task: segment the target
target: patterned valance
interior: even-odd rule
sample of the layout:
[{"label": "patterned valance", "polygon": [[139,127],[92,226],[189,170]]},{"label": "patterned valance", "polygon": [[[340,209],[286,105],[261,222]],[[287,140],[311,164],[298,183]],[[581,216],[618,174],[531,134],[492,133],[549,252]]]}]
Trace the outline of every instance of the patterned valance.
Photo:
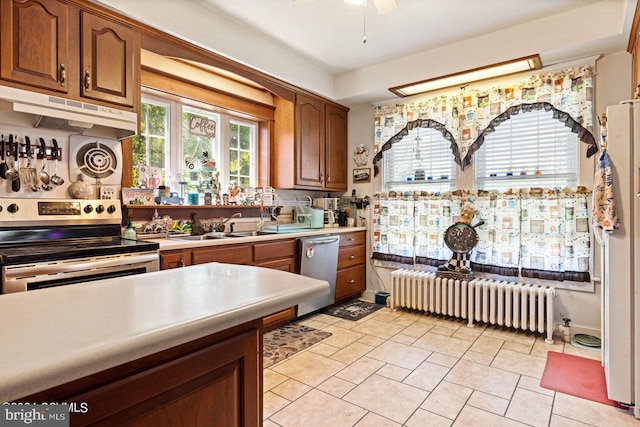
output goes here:
[{"label": "patterned valance", "polygon": [[413,129],[420,127],[437,129],[450,142],[455,162],[463,169],[471,164],[472,156],[482,145],[487,134],[494,131],[495,127],[514,114],[539,109],[552,110],[555,117],[578,134],[579,139],[589,145],[586,156],[590,157],[599,150],[593,134],[593,78],[590,66],[551,73],[533,75],[526,79],[507,84],[502,84],[484,88],[461,90],[454,93],[413,101],[409,103],[383,106],[377,106],[375,112],[375,143],[381,148],[373,160],[375,174],[378,174],[378,164],[384,153]]}]

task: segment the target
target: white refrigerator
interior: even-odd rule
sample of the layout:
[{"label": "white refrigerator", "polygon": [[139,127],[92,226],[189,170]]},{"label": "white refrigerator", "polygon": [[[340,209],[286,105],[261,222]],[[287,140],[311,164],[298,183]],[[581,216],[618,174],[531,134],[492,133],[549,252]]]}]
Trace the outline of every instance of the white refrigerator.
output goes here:
[{"label": "white refrigerator", "polygon": [[[603,237],[604,247],[602,253],[602,358],[607,382],[608,396],[612,400],[627,404],[640,403],[640,310],[640,101],[633,100],[607,107],[607,149],[611,163],[615,203],[621,227]],[[635,406],[635,416],[640,419],[640,409]]]}]

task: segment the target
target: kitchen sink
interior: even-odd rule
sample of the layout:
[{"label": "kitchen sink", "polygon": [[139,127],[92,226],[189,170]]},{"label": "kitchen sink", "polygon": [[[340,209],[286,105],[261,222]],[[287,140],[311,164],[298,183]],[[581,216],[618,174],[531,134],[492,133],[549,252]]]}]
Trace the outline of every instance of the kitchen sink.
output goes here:
[{"label": "kitchen sink", "polygon": [[172,237],[172,239],[181,240],[196,241],[216,239],[226,239],[231,237],[223,233],[206,233],[208,234],[198,235],[182,236]]},{"label": "kitchen sink", "polygon": [[182,240],[196,241],[216,239],[226,239],[242,237],[251,237],[261,235],[265,233],[257,231],[241,231],[239,232],[228,233],[218,232],[214,232],[206,233],[202,235],[180,236],[173,237],[173,239]]}]

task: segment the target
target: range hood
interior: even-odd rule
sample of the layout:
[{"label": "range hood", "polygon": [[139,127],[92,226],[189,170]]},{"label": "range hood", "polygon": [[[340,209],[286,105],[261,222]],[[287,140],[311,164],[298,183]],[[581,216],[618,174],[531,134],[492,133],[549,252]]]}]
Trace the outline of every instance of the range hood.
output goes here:
[{"label": "range hood", "polygon": [[136,134],[138,129],[137,114],[132,112],[58,97],[0,85],[0,111],[9,111],[25,113],[35,116],[34,127],[48,128],[68,131],[79,133],[96,125],[114,129],[119,140]]}]

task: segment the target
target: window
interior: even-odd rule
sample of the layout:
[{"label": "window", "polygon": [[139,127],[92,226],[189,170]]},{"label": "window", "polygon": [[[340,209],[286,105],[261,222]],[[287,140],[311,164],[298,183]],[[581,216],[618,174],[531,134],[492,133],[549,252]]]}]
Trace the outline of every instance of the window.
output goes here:
[{"label": "window", "polygon": [[479,189],[488,189],[505,190],[511,188],[536,187],[560,187],[577,185],[578,164],[578,137],[562,122],[553,118],[553,111],[535,110],[514,115],[508,120],[496,126],[495,131],[487,136],[481,148],[475,153],[474,164],[475,186]]},{"label": "window", "polygon": [[251,172],[254,168],[255,161],[253,153],[255,152],[255,136],[256,126],[231,120],[229,124],[229,182],[233,182],[237,183],[239,187],[247,187],[252,185],[252,176],[256,176]]},{"label": "window", "polygon": [[384,153],[384,184],[385,190],[405,191],[416,191],[420,190],[433,191],[446,191],[455,189],[455,177],[456,169],[453,155],[449,143],[438,130],[427,128],[418,128],[412,130],[400,141],[394,144],[391,149]]},{"label": "window", "polygon": [[[139,187],[150,187],[158,179],[163,183],[166,178],[166,168],[169,163],[169,126],[170,108],[169,104],[154,100],[147,100],[141,104],[140,123],[140,134],[133,140],[133,183]],[[154,182],[147,182],[152,178]],[[145,169],[150,167],[151,171]]]},{"label": "window", "polygon": [[183,198],[186,192],[204,193],[207,187],[216,184],[221,193],[225,193],[228,187],[234,183],[241,187],[257,186],[257,123],[245,120],[241,120],[226,114],[214,112],[214,108],[203,104],[187,103],[162,98],[144,93],[141,106],[141,134],[135,138],[133,143],[134,185],[139,187],[154,188],[159,184],[169,185],[171,191],[178,191]]},{"label": "window", "polygon": [[214,184],[219,189],[218,162],[219,156],[218,131],[219,116],[206,110],[183,106],[181,126],[182,132],[181,138],[182,146],[181,154],[182,181],[187,183],[187,191],[205,194],[208,185],[211,190]]}]

